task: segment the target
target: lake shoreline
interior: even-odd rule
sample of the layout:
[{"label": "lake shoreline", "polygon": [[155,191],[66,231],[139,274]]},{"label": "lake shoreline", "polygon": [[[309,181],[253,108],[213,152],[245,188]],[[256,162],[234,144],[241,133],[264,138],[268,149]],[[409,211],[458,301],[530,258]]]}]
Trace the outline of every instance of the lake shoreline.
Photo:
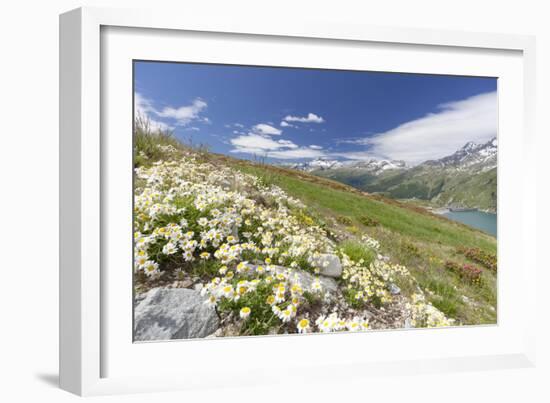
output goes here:
[{"label": "lake shoreline", "polygon": [[450,209],[438,209],[438,214],[448,219],[464,224],[482,231],[492,236],[497,237],[497,215],[494,213],[485,212],[480,210],[476,210],[458,211]]},{"label": "lake shoreline", "polygon": [[476,208],[464,210],[452,210],[452,209],[448,207],[443,207],[435,208],[427,207],[429,208],[425,208],[432,213],[440,215],[444,215],[449,213],[452,212],[481,212],[483,213],[497,215],[497,212],[492,210],[485,210]]}]

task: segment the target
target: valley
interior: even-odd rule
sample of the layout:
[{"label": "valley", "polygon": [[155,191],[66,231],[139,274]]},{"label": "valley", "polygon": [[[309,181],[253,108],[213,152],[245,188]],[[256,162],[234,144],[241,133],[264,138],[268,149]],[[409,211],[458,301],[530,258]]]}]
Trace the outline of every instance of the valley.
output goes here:
[{"label": "valley", "polygon": [[483,144],[469,142],[453,154],[437,160],[426,161],[415,166],[409,166],[402,161],[393,161],[372,159],[367,161],[334,161],[323,159],[314,160],[308,163],[295,164],[289,168],[305,171],[315,175],[341,182],[366,192],[380,194],[394,199],[410,201],[419,205],[435,208],[440,207],[471,208],[493,213],[497,212],[497,140],[494,138]]}]

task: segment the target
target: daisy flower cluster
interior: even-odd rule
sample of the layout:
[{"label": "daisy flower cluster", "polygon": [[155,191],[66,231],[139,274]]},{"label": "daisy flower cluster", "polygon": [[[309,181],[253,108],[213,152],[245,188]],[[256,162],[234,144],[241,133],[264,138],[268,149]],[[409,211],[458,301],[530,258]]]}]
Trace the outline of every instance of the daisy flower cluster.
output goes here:
[{"label": "daisy flower cluster", "polygon": [[271,259],[276,263],[313,271],[316,254],[333,251],[333,245],[326,237],[324,231],[317,226],[302,226],[290,210],[303,207],[300,202],[288,196],[279,188],[261,186],[255,177],[205,163],[200,164],[190,157],[174,161],[158,162],[150,167],[137,167],[136,172],[137,183],[134,206],[135,210],[135,271],[142,271],[149,276],[159,276],[163,262],[178,257],[187,262],[214,259],[223,264],[237,263],[247,257]]},{"label": "daisy flower cluster", "polygon": [[368,330],[369,326],[368,319],[361,317],[357,316],[352,319],[348,320],[341,318],[340,319],[336,313],[332,313],[327,316],[321,316],[317,319],[315,323],[320,332],[326,333],[340,331],[355,331]]},{"label": "daisy flower cluster", "polygon": [[411,301],[406,304],[406,308],[410,314],[410,325],[413,327],[439,327],[450,326],[455,322],[451,319],[446,318],[444,314],[428,302],[426,300],[424,295],[418,293],[411,295]]},{"label": "daisy flower cluster", "polygon": [[[242,262],[237,265],[235,270],[230,270],[224,265],[220,270],[220,275],[214,278],[202,288],[201,293],[206,299],[208,305],[216,306],[222,311],[238,313],[240,318],[246,320],[243,324],[243,331],[259,324],[259,330],[265,331],[271,328],[280,328],[285,325],[301,333],[309,332],[309,321],[295,319],[308,313],[301,311],[303,306],[308,304],[308,300],[325,298],[326,293],[318,279],[314,281],[307,287],[301,284],[299,277],[293,269],[281,270],[269,264],[263,265],[253,265],[246,262]],[[263,324],[268,324],[267,329]]]},{"label": "daisy flower cluster", "polygon": [[355,261],[343,252],[340,252],[343,269],[342,278],[345,282],[348,294],[359,303],[376,302],[378,305],[388,303],[392,301],[392,296],[389,290],[389,284],[394,283],[398,277],[409,277],[410,275],[406,267],[389,263],[379,257],[375,259],[367,265],[363,260]]},{"label": "daisy flower cluster", "polygon": [[370,237],[367,235],[363,235],[361,238],[362,242],[367,246],[376,251],[378,251],[380,247],[380,246],[379,242],[375,239]]}]

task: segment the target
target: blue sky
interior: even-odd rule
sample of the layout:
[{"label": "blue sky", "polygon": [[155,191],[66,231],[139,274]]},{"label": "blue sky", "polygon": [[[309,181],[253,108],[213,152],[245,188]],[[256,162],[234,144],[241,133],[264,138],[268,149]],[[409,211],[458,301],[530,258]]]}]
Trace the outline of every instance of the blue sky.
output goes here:
[{"label": "blue sky", "polygon": [[135,112],[148,117],[154,126],[171,129],[179,139],[210,145],[210,150],[240,158],[266,157],[269,161],[286,162],[325,158],[345,160],[392,159],[403,160],[412,165],[427,160],[449,155],[469,141],[485,142],[497,134],[497,81],[493,78],[303,69],[176,63],[134,62]]}]

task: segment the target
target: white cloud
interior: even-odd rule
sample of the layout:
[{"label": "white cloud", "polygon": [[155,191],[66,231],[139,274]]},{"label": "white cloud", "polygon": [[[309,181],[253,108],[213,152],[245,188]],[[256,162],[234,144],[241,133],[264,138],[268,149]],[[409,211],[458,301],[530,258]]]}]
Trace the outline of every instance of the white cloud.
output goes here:
[{"label": "white cloud", "polygon": [[227,128],[234,128],[232,127],[239,128],[244,128],[244,125],[240,123],[228,123],[230,124],[225,124],[224,127]]},{"label": "white cloud", "polygon": [[323,149],[323,147],[316,145],[311,145],[308,147],[315,150],[319,150]]},{"label": "white cloud", "polygon": [[137,115],[146,116],[149,112],[153,112],[154,110],[153,105],[152,107],[151,101],[144,97],[139,93],[136,92],[134,95],[134,108]]},{"label": "white cloud", "polygon": [[305,147],[300,147],[295,149],[283,150],[275,151],[268,153],[268,157],[272,158],[281,159],[310,159],[322,157],[326,156],[324,152]]},{"label": "white cloud", "polygon": [[160,131],[165,132],[172,132],[174,129],[174,127],[160,121],[148,118],[148,123],[152,132],[156,132]]},{"label": "white cloud", "polygon": [[287,140],[281,140],[277,141],[273,140],[269,137],[254,133],[250,133],[248,134],[239,136],[230,140],[231,144],[242,152],[253,154],[260,154],[269,151],[292,147],[297,145]]},{"label": "white cloud", "polygon": [[156,112],[150,100],[149,100],[138,93],[134,93],[134,111],[136,118],[145,119],[149,126],[152,131],[170,131],[174,129],[173,127],[161,121],[156,120],[150,116]]},{"label": "white cloud", "polygon": [[362,155],[388,159],[403,160],[411,164],[417,164],[427,160],[440,158],[453,153],[469,141],[480,143],[488,141],[497,134],[497,92],[491,92],[473,96],[469,98],[439,105],[440,111],[402,124],[388,131],[354,141],[355,144],[367,145],[368,149],[364,152],[347,153],[349,155],[358,157]]},{"label": "white cloud", "polygon": [[[152,100],[148,99],[137,92],[134,95],[134,103],[136,116],[140,116],[149,120],[152,127],[156,127],[173,129],[172,126],[156,119],[155,116],[175,120],[175,124],[181,126],[186,126],[194,121],[199,121],[205,123],[210,123],[210,120],[206,117],[200,116],[201,112],[207,108],[207,103],[201,99],[197,98],[189,105],[176,108],[168,106],[159,111],[154,106]],[[199,128],[192,128],[189,130],[194,130]]]},{"label": "white cloud", "polygon": [[331,157],[340,157],[351,160],[363,161],[367,161],[373,159],[379,159],[379,157],[374,156],[374,155],[367,151],[355,151],[350,152],[341,152],[331,153]]},{"label": "white cloud", "polygon": [[210,122],[208,118],[201,117],[200,114],[203,110],[207,108],[207,103],[201,99],[197,98],[191,104],[175,108],[173,107],[166,107],[159,111],[155,111],[156,114],[161,117],[174,119],[178,125],[182,126],[186,126],[191,122],[195,120],[200,120],[204,122],[209,123]]},{"label": "white cloud", "polygon": [[278,143],[282,145],[283,146],[293,149],[295,149],[299,147],[291,141],[289,140],[278,140]]},{"label": "white cloud", "polygon": [[282,130],[276,128],[268,124],[262,123],[255,125],[252,129],[253,132],[257,134],[266,135],[280,135],[282,134]]},{"label": "white cloud", "polygon": [[283,121],[280,122],[280,126],[283,127],[296,127],[296,126],[289,123],[283,120]]},{"label": "white cloud", "polygon": [[229,141],[234,147],[230,152],[237,153],[264,156],[271,158],[282,159],[316,158],[325,155],[322,151],[305,147],[300,147],[289,140],[281,139],[276,141],[268,136],[252,133],[236,137]]},{"label": "white cloud", "polygon": [[308,113],[307,117],[303,117],[288,115],[282,119],[284,120],[282,121],[290,122],[311,123],[323,123],[324,121],[325,120],[321,117],[313,113]]},{"label": "white cloud", "polygon": [[336,145],[343,144],[366,144],[366,138],[362,136],[358,136],[356,137],[350,137],[334,138],[333,140]]}]

